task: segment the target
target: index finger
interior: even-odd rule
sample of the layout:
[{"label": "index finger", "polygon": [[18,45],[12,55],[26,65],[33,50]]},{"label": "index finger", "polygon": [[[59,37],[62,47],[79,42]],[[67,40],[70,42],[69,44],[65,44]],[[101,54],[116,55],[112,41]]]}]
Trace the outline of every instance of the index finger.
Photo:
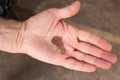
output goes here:
[{"label": "index finger", "polygon": [[112,49],[112,45],[106,40],[93,34],[93,33],[82,30],[79,30],[78,35],[78,39],[82,41],[88,42],[102,49],[107,51],[111,51]]}]

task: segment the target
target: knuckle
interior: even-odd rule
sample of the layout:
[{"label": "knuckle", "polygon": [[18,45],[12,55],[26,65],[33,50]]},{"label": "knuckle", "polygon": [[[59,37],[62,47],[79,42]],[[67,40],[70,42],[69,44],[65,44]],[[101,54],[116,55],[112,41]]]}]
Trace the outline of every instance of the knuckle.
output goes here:
[{"label": "knuckle", "polygon": [[54,12],[58,9],[54,8],[50,8],[51,9],[47,9],[49,10],[47,11]]},{"label": "knuckle", "polygon": [[85,54],[81,52],[78,52],[74,55],[80,60],[84,60],[86,58],[86,54]]},{"label": "knuckle", "polygon": [[89,44],[87,45],[86,46],[87,53],[93,52],[92,51],[94,47],[95,46]]},{"label": "knuckle", "polygon": [[47,10],[50,15],[50,13],[53,14],[53,16],[58,17],[58,12],[57,8],[51,8]]},{"label": "knuckle", "polygon": [[51,8],[47,10],[49,11],[48,12],[52,13],[56,18],[60,19],[61,17],[59,12],[57,8]]},{"label": "knuckle", "polygon": [[85,65],[85,63],[83,62],[81,62],[81,71],[84,71]]},{"label": "knuckle", "polygon": [[91,38],[92,38],[93,34],[92,32],[86,32],[87,41],[88,40]]},{"label": "knuckle", "polygon": [[64,66],[65,67],[70,69],[74,69],[75,64],[76,66],[76,61],[73,59],[69,58]]}]

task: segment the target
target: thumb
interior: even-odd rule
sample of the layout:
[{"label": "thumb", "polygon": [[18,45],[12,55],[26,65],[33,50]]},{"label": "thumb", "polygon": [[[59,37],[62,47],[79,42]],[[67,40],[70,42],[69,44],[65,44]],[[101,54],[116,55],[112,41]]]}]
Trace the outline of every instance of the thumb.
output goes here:
[{"label": "thumb", "polygon": [[78,14],[78,12],[80,8],[80,2],[79,1],[75,1],[75,2],[68,6],[64,8],[58,9],[57,10],[57,15],[60,19],[64,18],[68,18],[74,16],[77,12]]}]

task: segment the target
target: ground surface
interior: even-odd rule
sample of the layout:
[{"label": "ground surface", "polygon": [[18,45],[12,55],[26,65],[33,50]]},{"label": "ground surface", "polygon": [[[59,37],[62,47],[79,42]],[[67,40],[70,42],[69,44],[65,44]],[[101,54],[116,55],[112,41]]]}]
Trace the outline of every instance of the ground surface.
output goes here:
[{"label": "ground surface", "polygon": [[[97,69],[97,71],[93,73],[86,73],[69,70],[65,68],[61,67],[55,66],[48,64],[35,60],[30,57],[26,55],[20,54],[16,54],[12,55],[8,53],[2,52],[0,52],[0,80],[120,80],[120,35],[120,0],[80,0],[81,2],[81,11],[75,16],[71,18],[70,18],[68,22],[75,26],[84,28],[88,29],[101,36],[111,41],[111,42],[113,46],[113,51],[118,57],[118,62],[114,65],[113,65],[111,69],[107,71],[99,69]],[[14,10],[17,16],[20,20],[24,20],[28,18],[30,16],[43,10],[47,9],[51,7],[60,7],[65,6],[69,4],[75,0],[18,0],[18,3],[16,7],[14,7]]]}]

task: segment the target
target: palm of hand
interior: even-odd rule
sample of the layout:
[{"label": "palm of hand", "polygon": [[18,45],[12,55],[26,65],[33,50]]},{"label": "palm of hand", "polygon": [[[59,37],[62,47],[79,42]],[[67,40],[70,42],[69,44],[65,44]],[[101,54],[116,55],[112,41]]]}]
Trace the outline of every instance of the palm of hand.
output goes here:
[{"label": "palm of hand", "polygon": [[[109,51],[111,50],[111,46],[107,41],[100,38],[86,31],[80,30],[76,29],[78,28],[73,27],[66,23],[62,21],[61,22],[61,18],[65,18],[69,17],[78,12],[79,4],[79,2],[77,2],[66,8],[65,8],[68,13],[69,11],[67,9],[76,5],[78,5],[77,8],[78,6],[77,10],[72,10],[76,12],[73,12],[74,14],[62,13],[60,13],[66,16],[62,16],[60,17],[55,13],[58,13],[57,9],[51,9],[44,11],[41,13],[37,15],[32,17],[28,20],[26,22],[26,30],[25,34],[26,34],[23,44],[23,48],[26,53],[29,53],[29,55],[41,61],[42,61],[56,65],[58,65],[66,67],[70,69],[78,70],[80,71],[91,72],[95,71],[96,67],[96,66],[101,68],[106,69],[110,68],[111,64],[116,62],[116,56],[108,52]],[[63,55],[58,47],[53,44],[52,43],[51,41],[54,36],[60,36],[62,39],[62,43],[66,51],[65,50],[65,55]],[[78,43],[78,39],[82,41],[84,42],[82,42]],[[66,11],[63,9],[61,9],[60,12],[62,11],[62,12]],[[96,47],[92,45],[96,45],[98,47]],[[68,16],[65,15],[70,15]]]},{"label": "palm of hand", "polygon": [[[28,35],[25,40],[24,45],[25,46],[24,49],[28,50],[30,50],[25,52],[30,53],[31,56],[37,58],[37,54],[38,55],[38,59],[42,61],[54,64],[59,65],[59,64],[53,62],[58,58],[59,60],[58,56],[60,56],[60,57],[65,59],[66,57],[64,54],[63,56],[60,50],[57,46],[53,44],[51,40],[52,40],[53,37],[57,36],[61,37],[64,42],[63,41],[63,45],[64,43],[68,43],[68,44],[72,42],[69,40],[71,37],[71,40],[76,42],[76,38],[75,33],[77,32],[77,29],[73,28],[70,25],[68,28],[68,24],[67,24],[64,22],[60,20],[51,12],[49,11],[51,10],[49,10],[42,12],[43,13],[37,15],[30,19],[29,18],[29,23],[27,23],[27,29],[26,33],[28,33]],[[71,36],[72,33],[74,33],[74,35]]]}]

